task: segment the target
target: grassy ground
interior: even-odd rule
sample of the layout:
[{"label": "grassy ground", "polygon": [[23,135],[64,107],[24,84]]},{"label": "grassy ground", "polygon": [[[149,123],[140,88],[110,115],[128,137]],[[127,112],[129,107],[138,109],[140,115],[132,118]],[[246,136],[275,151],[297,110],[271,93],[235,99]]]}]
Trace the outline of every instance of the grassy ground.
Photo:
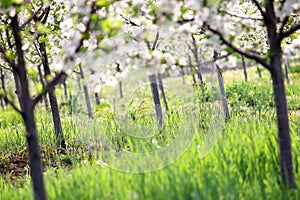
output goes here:
[{"label": "grassy ground", "polygon": [[[221,108],[219,104],[203,103],[199,105],[197,101],[198,94],[191,86],[191,79],[187,77],[186,84],[181,88],[177,86],[182,82],[181,78],[173,78],[165,79],[166,90],[173,112],[165,119],[166,125],[162,130],[153,129],[156,122],[152,120],[154,111],[151,106],[150,91],[148,87],[139,85],[135,87],[124,84],[127,95],[123,100],[106,98],[111,107],[98,108],[95,120],[87,119],[80,106],[80,98],[77,115],[70,116],[67,109],[63,110],[62,117],[63,128],[68,144],[68,151],[64,153],[56,153],[50,114],[43,111],[37,113],[37,125],[42,148],[45,173],[45,182],[49,199],[201,199],[300,199],[300,189],[288,191],[282,186],[278,161],[277,131],[272,99],[271,85],[267,73],[263,72],[264,80],[259,80],[256,76],[255,67],[249,70],[250,83],[244,83],[241,71],[228,71],[224,75],[228,99],[232,117],[223,125],[215,114],[208,112],[210,108]],[[28,169],[25,138],[21,118],[12,111],[0,112],[1,123],[0,136],[1,162],[0,199],[33,199]],[[139,153],[146,150],[153,151],[163,149],[178,137],[187,136],[191,132],[195,133],[189,147],[173,160],[171,165],[163,166],[156,162],[150,163],[164,168],[145,173],[128,173],[116,169],[115,162],[123,158],[121,150],[128,150]],[[300,97],[299,74],[295,73],[291,75],[292,83],[287,87],[290,115],[293,158],[296,181],[300,186],[300,120],[299,107]],[[114,111],[119,113],[124,111],[144,119],[135,121],[136,128],[131,121],[122,122],[120,116],[113,115]],[[138,129],[139,134],[146,133],[150,129],[157,133],[145,140],[129,136],[133,129]],[[131,171],[138,171],[141,165],[138,160],[130,163]],[[108,97],[110,93],[117,93],[117,89],[108,88],[102,92],[102,97]],[[210,132],[212,128],[220,131]]]}]

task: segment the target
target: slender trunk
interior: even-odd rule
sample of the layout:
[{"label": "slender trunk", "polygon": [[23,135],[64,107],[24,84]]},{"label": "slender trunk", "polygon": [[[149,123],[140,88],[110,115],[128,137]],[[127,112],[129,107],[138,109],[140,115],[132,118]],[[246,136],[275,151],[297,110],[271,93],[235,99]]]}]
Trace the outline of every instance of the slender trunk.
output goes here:
[{"label": "slender trunk", "polygon": [[120,98],[123,98],[123,92],[122,85],[122,81],[119,81],[119,86]]},{"label": "slender trunk", "polygon": [[77,77],[78,88],[80,92],[82,89],[81,82],[81,78],[79,77]]},{"label": "slender trunk", "polygon": [[[41,67],[42,66],[38,65],[38,72],[40,81],[44,88],[45,84],[45,82],[43,78],[43,76],[41,71]],[[43,98],[46,110],[50,109],[49,108],[49,105],[48,100],[46,94]]]},{"label": "slender trunk", "polygon": [[289,79],[289,75],[288,71],[289,65],[288,60],[287,60],[284,66],[285,66],[285,77],[287,81],[287,85],[288,84],[290,83]]},{"label": "slender trunk", "polygon": [[5,106],[4,105],[2,95],[0,98],[0,103],[2,110],[5,110]]},{"label": "slender trunk", "polygon": [[155,109],[156,113],[156,115],[159,125],[159,127],[162,127],[163,123],[163,118],[161,106],[160,101],[158,89],[157,83],[157,79],[155,74],[151,75],[149,75],[150,84],[153,98],[154,102]]},{"label": "slender trunk", "polygon": [[[4,93],[5,96],[3,97],[7,98],[6,93],[5,79],[5,75],[2,68],[1,70],[0,68],[1,78],[1,83],[2,89],[4,92]],[[4,110],[4,104],[2,100],[2,97],[1,100],[1,105]],[[7,106],[7,102],[5,100],[5,106]]]},{"label": "slender trunk", "polygon": [[242,62],[243,70],[246,83],[248,80],[246,67],[245,58],[242,54]]},{"label": "slender trunk", "polygon": [[185,73],[183,67],[179,68],[181,69],[182,83],[185,84]]},{"label": "slender trunk", "polygon": [[36,124],[34,117],[33,107],[29,107],[28,105],[24,103],[25,107],[26,107],[24,111],[23,117],[26,129],[27,134],[26,135],[29,151],[30,167],[30,173],[32,180],[34,192],[34,199],[39,200],[46,199],[46,192],[44,188],[45,188],[43,180],[41,160],[40,146],[39,145]]},{"label": "slender trunk", "polygon": [[271,63],[273,67],[271,71],[272,82],[273,84],[274,98],[276,110],[278,130],[279,136],[278,143],[279,141],[279,153],[280,165],[281,175],[284,183],[287,187],[291,188],[295,188],[296,184],[294,178],[294,173],[292,159],[291,142],[289,125],[287,104],[286,95],[283,76],[280,57],[272,59],[275,62]]},{"label": "slender trunk", "polygon": [[96,105],[100,105],[100,99],[98,93],[94,93],[96,102]]},{"label": "slender trunk", "polygon": [[14,69],[15,73],[17,76],[17,81],[19,81],[22,94],[20,103],[22,112],[22,117],[25,124],[27,134],[26,135],[28,145],[29,155],[30,174],[32,179],[34,194],[34,200],[43,200],[47,199],[46,194],[45,188],[43,180],[43,176],[41,162],[41,157],[39,144],[35,121],[34,116],[34,106],[32,101],[30,97],[28,80],[27,79],[27,74],[26,72],[24,54],[22,48],[22,41],[20,35],[20,31],[17,14],[14,16],[10,17],[12,30],[15,41],[17,60],[18,60],[17,65],[17,69]]},{"label": "slender trunk", "polygon": [[221,70],[217,64],[216,64],[218,79],[220,90],[222,103],[225,116],[226,121],[228,118],[229,120],[230,115],[227,101],[225,89],[224,84],[224,82]]},{"label": "slender trunk", "polygon": [[189,60],[189,64],[191,71],[193,82],[194,86],[195,85],[197,84],[195,76],[193,70],[194,72],[191,60],[191,58],[192,57],[188,56]]},{"label": "slender trunk", "polygon": [[[48,92],[48,95],[50,103],[52,116],[56,138],[57,142],[61,148],[66,149],[66,145],[62,129],[60,114],[58,106],[57,99],[55,95],[55,86],[54,89]],[[47,52],[45,43],[39,43],[39,45],[40,51],[42,55],[42,59],[44,68],[44,73],[46,81],[48,76],[51,76],[51,73],[49,65],[48,60]]]},{"label": "slender trunk", "polygon": [[262,75],[261,70],[259,66],[257,66],[257,70],[260,80],[262,77]]},{"label": "slender trunk", "polygon": [[63,82],[64,94],[66,102],[68,99],[68,95],[67,88],[66,79],[64,79]]},{"label": "slender trunk", "polygon": [[20,106],[21,110],[22,110],[24,106],[23,107],[22,96],[21,88],[17,73],[14,71],[13,72],[14,80],[16,89],[15,94],[16,92],[17,96]]},{"label": "slender trunk", "polygon": [[162,77],[160,73],[158,73],[158,77],[156,78],[158,78],[158,82],[159,86],[163,99],[163,100],[167,114],[169,110],[169,109],[165,93],[163,84],[162,79]]},{"label": "slender trunk", "polygon": [[[90,99],[88,89],[85,83],[83,86],[85,98],[88,112],[88,116],[89,118],[93,118],[93,116],[91,106]],[[81,66],[79,66],[81,79],[83,80],[84,78],[84,74]]]},{"label": "slender trunk", "polygon": [[196,41],[193,35],[192,36],[193,49],[194,48],[192,51],[193,52],[196,63],[196,69],[198,78],[200,82],[202,95],[203,101],[205,98],[205,91],[203,79],[201,71],[201,66],[198,53],[198,47],[196,43]]}]

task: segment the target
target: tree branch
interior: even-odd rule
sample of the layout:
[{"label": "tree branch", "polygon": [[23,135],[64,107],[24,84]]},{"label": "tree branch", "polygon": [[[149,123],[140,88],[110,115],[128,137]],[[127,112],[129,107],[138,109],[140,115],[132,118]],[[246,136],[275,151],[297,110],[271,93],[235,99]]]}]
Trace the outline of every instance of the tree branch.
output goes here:
[{"label": "tree branch", "polygon": [[230,16],[242,19],[247,19],[254,20],[263,21],[263,18],[257,18],[259,17],[254,18],[256,17],[246,16],[242,16],[231,13],[230,12],[219,9],[218,8],[218,12],[226,14]]},{"label": "tree branch", "polygon": [[279,34],[279,39],[280,41],[287,37],[288,37],[295,32],[300,29],[300,22],[298,23],[293,26],[288,30],[284,32],[280,33]]},{"label": "tree branch", "polygon": [[282,33],[284,29],[284,27],[288,21],[289,17],[290,16],[286,16],[286,18],[285,16],[280,27],[279,32],[280,33]]},{"label": "tree branch", "polygon": [[67,74],[66,73],[62,71],[63,72],[61,72],[55,76],[53,80],[48,82],[45,86],[40,94],[33,99],[33,105],[35,106],[43,97],[43,96],[49,92],[50,92],[54,89],[56,85],[60,83],[61,81],[67,77]]},{"label": "tree branch", "polygon": [[245,56],[246,57],[254,60],[262,65],[269,70],[271,69],[269,65],[265,59],[254,54],[251,54],[240,49],[232,44],[231,42],[224,38],[223,34],[220,31],[213,29],[208,25],[205,26],[213,33],[219,36],[222,43],[224,44],[236,52],[240,54]]},{"label": "tree branch", "polygon": [[0,98],[3,98],[6,103],[12,106],[12,108],[20,114],[22,115],[22,111],[11,101],[7,98],[6,93],[5,95],[1,94],[0,93]]},{"label": "tree branch", "polygon": [[260,12],[262,16],[264,21],[265,21],[266,17],[266,14],[263,10],[258,1],[259,0],[252,0],[252,1],[258,9]]},{"label": "tree branch", "polygon": [[156,35],[152,48],[152,50],[155,50],[157,46],[157,44],[159,37],[159,30],[156,34]]},{"label": "tree branch", "polygon": [[44,6],[40,6],[26,21],[20,26],[20,29],[22,29],[36,17],[39,12],[40,12],[43,7]]},{"label": "tree branch", "polygon": [[17,73],[17,66],[15,62],[14,61],[14,60],[8,58],[6,54],[6,52],[7,52],[5,48],[0,44],[0,51],[4,60],[12,67],[12,69],[16,71]]}]

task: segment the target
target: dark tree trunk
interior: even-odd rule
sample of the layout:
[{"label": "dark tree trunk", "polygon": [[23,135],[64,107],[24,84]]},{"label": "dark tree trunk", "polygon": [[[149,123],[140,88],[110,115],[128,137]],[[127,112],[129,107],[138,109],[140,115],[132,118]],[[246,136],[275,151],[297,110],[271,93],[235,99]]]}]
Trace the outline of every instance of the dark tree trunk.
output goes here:
[{"label": "dark tree trunk", "polygon": [[285,77],[288,85],[290,83],[289,78],[289,71],[288,73],[289,64],[288,60],[287,60],[284,66],[285,66]]},{"label": "dark tree trunk", "polygon": [[284,184],[288,187],[293,188],[297,187],[294,178],[294,173],[292,159],[291,142],[289,125],[287,104],[286,95],[283,76],[280,57],[274,57],[272,64],[270,65],[274,67],[271,70],[271,74],[274,94],[274,98],[276,110],[278,130],[279,136],[278,143],[279,141],[279,152],[280,166],[281,174]]},{"label": "dark tree trunk", "polygon": [[[45,82],[43,78],[43,75],[42,74],[40,65],[38,65],[38,72],[40,81],[43,87],[45,86]],[[49,105],[48,101],[47,96],[44,96],[43,98],[46,110],[48,110],[49,109]]]},{"label": "dark tree trunk", "polygon": [[5,104],[4,106],[2,95],[0,98],[0,103],[2,110],[5,110]]},{"label": "dark tree trunk", "polygon": [[45,186],[44,186],[42,169],[41,162],[41,157],[39,144],[35,121],[34,116],[34,106],[33,102],[30,97],[29,91],[29,87],[25,65],[24,54],[23,54],[21,37],[20,36],[20,32],[17,13],[15,16],[10,17],[12,30],[15,41],[17,60],[18,60],[16,69],[14,69],[16,76],[17,80],[20,84],[20,88],[22,92],[22,97],[20,102],[23,120],[25,124],[27,134],[26,135],[28,145],[29,155],[30,174],[32,179],[34,194],[34,200],[43,200],[47,199],[46,196]]},{"label": "dark tree trunk", "polygon": [[[51,109],[53,122],[54,124],[54,128],[57,142],[61,148],[66,149],[66,145],[63,133],[62,128],[59,110],[56,96],[55,95],[55,86],[54,89],[48,92],[48,94],[50,102]],[[49,66],[47,52],[45,43],[39,43],[39,45],[40,51],[42,55],[42,59],[44,68],[44,73],[46,81],[48,76],[51,76],[51,72]]]},{"label": "dark tree trunk", "polygon": [[[93,118],[93,115],[91,107],[90,99],[88,89],[85,83],[83,86],[85,98],[88,112],[88,116],[89,118]],[[79,66],[80,72],[80,76],[83,81],[84,78],[84,74],[81,66]]]},{"label": "dark tree trunk", "polygon": [[158,82],[161,93],[165,107],[167,114],[169,110],[169,109],[165,93],[163,84],[162,79],[162,77],[160,73],[158,75]]},{"label": "dark tree trunk", "polygon": [[96,105],[100,105],[100,99],[98,93],[94,93],[95,97]]},{"label": "dark tree trunk", "polygon": [[[2,68],[1,70],[0,68],[1,78],[1,85],[2,89],[4,92],[4,97],[7,98],[6,93],[5,79],[5,75]],[[5,105],[4,105],[3,100],[1,97],[1,106],[4,110],[4,106],[8,106],[7,105],[7,103],[5,100]]]},{"label": "dark tree trunk", "polygon": [[16,92],[17,96],[20,106],[21,110],[22,110],[24,106],[23,107],[22,97],[22,93],[20,84],[17,73],[14,71],[13,72],[14,80],[16,89],[15,94]]},{"label": "dark tree trunk", "polygon": [[162,127],[163,123],[163,118],[161,106],[159,94],[158,90],[157,81],[156,75],[155,74],[153,75],[149,75],[150,84],[153,98],[155,109],[156,115],[159,125],[159,127]]},{"label": "dark tree trunk", "polygon": [[242,62],[243,70],[246,83],[248,80],[247,72],[246,67],[245,58],[242,54]]},{"label": "dark tree trunk", "polygon": [[120,98],[123,98],[123,92],[122,85],[122,81],[119,81],[119,88]]},{"label": "dark tree trunk", "polygon": [[28,145],[29,149],[30,169],[30,173],[32,180],[34,192],[34,199],[39,200],[46,199],[46,193],[43,180],[43,174],[41,162],[41,156],[40,149],[36,127],[35,119],[34,118],[33,107],[25,103],[27,101],[24,101],[25,109],[23,112],[23,118],[25,125],[27,134],[26,135]]},{"label": "dark tree trunk", "polygon": [[222,103],[225,116],[226,121],[228,118],[229,120],[230,115],[227,101],[225,89],[224,84],[223,78],[221,70],[217,64],[216,64],[218,79],[219,85],[221,96]]},{"label": "dark tree trunk", "polygon": [[67,89],[66,79],[64,79],[62,83],[63,84],[64,92],[65,99],[67,102],[68,98],[68,94]]}]

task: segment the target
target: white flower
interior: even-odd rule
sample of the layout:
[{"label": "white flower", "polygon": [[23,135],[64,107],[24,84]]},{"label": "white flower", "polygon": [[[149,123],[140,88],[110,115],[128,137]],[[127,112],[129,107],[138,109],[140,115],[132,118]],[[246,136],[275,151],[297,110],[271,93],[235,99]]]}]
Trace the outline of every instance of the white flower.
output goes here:
[{"label": "white flower", "polygon": [[151,142],[152,144],[156,144],[157,142],[157,140],[156,139],[152,139]]}]

